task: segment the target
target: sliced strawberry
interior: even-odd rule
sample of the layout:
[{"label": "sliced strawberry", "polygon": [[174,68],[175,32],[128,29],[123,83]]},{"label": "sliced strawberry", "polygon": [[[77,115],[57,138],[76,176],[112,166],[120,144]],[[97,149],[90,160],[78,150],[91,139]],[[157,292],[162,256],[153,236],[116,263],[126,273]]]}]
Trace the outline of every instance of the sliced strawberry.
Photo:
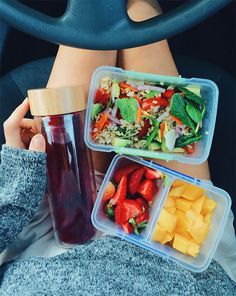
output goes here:
[{"label": "sliced strawberry", "polygon": [[126,223],[126,222],[130,220],[128,219],[135,218],[140,215],[143,211],[142,207],[137,201],[128,199],[123,201],[118,204],[117,205],[115,209],[115,222],[118,224],[122,224]]},{"label": "sliced strawberry", "polygon": [[138,169],[133,172],[132,173],[130,176],[128,187],[130,194],[133,195],[137,192],[139,185],[145,171],[146,170],[142,167]]},{"label": "sliced strawberry", "polygon": [[110,204],[113,205],[117,204],[124,200],[126,198],[127,190],[127,176],[123,176],[120,181],[116,192],[114,196],[110,201]]},{"label": "sliced strawberry", "polygon": [[145,167],[145,177],[148,179],[152,179],[150,180],[157,179],[161,179],[163,176],[164,175],[156,170],[151,169],[147,167]]},{"label": "sliced strawberry", "polygon": [[125,223],[121,225],[124,231],[129,234],[133,233],[134,229],[132,225],[128,222]]},{"label": "sliced strawberry", "polygon": [[164,91],[166,92],[162,93],[162,97],[166,98],[167,99],[171,99],[171,98],[175,92],[176,91],[172,90],[168,89],[170,90],[166,90]]},{"label": "sliced strawberry", "polygon": [[94,100],[94,103],[99,103],[106,107],[107,104],[110,100],[110,94],[105,90],[98,89],[96,92]]},{"label": "sliced strawberry", "polygon": [[141,129],[138,135],[138,138],[141,139],[147,134],[149,129],[152,125],[150,123],[149,119],[145,119],[144,122],[144,124]]},{"label": "sliced strawberry", "polygon": [[105,190],[102,198],[103,202],[110,200],[114,195],[116,191],[116,189],[113,183],[109,181]]},{"label": "sliced strawberry", "polygon": [[143,211],[143,213],[142,214],[135,218],[135,221],[137,225],[145,221],[148,221],[149,219],[149,208],[148,204],[146,200],[142,198],[137,198],[136,201],[140,203],[142,207]]},{"label": "sliced strawberry", "polygon": [[154,184],[153,180],[147,179],[143,181],[142,181],[139,186],[138,191],[139,195],[140,193],[142,197],[148,201],[152,201],[154,196]]},{"label": "sliced strawberry", "polygon": [[118,184],[121,179],[123,176],[127,176],[132,173],[132,172],[140,167],[140,165],[136,163],[132,163],[132,164],[127,165],[124,167],[118,169],[114,175],[114,181]]}]

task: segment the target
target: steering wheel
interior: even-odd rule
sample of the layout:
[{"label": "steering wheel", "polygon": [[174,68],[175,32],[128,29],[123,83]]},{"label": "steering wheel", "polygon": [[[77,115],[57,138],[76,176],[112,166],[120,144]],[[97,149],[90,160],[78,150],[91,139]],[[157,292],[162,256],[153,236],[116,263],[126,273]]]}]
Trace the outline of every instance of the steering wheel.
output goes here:
[{"label": "steering wheel", "polygon": [[63,16],[56,18],[45,15],[20,3],[15,0],[0,0],[0,16],[12,26],[19,30],[44,40],[54,43],[89,49],[118,49],[134,47],[151,43],[168,38],[190,28],[206,19],[228,4],[232,0],[189,0],[184,4],[172,11],[142,22],[135,22],[130,19],[127,13],[126,0],[68,0],[67,8]]}]

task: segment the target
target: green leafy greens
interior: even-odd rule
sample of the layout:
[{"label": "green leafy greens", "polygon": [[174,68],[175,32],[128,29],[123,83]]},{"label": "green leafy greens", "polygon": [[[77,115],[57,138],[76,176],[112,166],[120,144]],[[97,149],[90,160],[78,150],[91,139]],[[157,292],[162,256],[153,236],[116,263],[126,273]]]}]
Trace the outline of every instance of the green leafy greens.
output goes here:
[{"label": "green leafy greens", "polygon": [[183,92],[188,99],[200,105],[204,104],[204,100],[200,97],[191,91],[183,87],[178,87],[179,90]]},{"label": "green leafy greens", "polygon": [[122,99],[118,99],[116,100],[116,104],[120,111],[122,118],[128,122],[131,123],[135,122],[137,117],[138,105],[136,99],[132,98],[124,98]]},{"label": "green leafy greens", "polygon": [[199,108],[196,107],[192,104],[188,103],[186,106],[186,110],[191,119],[197,124],[201,122],[202,120],[202,113],[199,109]]},{"label": "green leafy greens", "polygon": [[177,93],[173,95],[171,99],[170,110],[171,114],[175,116],[181,120],[183,124],[187,125],[189,127],[194,131],[195,131],[196,126],[194,122],[190,117],[186,111],[186,104],[183,97],[179,94]]}]

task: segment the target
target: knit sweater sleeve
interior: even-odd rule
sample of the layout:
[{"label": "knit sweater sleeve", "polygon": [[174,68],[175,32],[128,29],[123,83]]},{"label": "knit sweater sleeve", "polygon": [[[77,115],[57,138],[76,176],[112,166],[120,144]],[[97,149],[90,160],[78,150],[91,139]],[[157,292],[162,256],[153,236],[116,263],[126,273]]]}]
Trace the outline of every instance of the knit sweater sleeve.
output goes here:
[{"label": "knit sweater sleeve", "polygon": [[39,202],[42,198],[45,192],[46,186],[46,154],[20,149],[7,147],[4,144],[1,153],[0,176],[0,252],[4,250],[9,243],[20,233],[23,228],[30,220],[36,212]]}]

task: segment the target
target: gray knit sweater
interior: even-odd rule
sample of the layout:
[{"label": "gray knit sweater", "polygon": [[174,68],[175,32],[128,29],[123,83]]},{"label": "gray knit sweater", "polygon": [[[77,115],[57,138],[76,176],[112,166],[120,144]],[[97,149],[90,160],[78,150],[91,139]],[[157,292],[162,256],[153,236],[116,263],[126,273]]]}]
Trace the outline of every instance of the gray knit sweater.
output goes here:
[{"label": "gray knit sweater", "polygon": [[[193,273],[177,265],[150,252],[114,237],[104,236],[99,239],[76,247],[61,255],[49,258],[37,257],[14,261],[3,265],[0,270],[0,295],[23,296],[46,295],[58,296],[81,295],[86,296],[103,295],[143,295],[188,295],[195,296],[212,295],[236,296],[236,284],[231,280],[217,263],[213,261],[208,269],[202,273]],[[4,147],[1,155],[0,178],[0,250],[4,249],[17,235],[37,211],[37,206],[45,191],[46,175],[46,159],[45,154]]]}]

